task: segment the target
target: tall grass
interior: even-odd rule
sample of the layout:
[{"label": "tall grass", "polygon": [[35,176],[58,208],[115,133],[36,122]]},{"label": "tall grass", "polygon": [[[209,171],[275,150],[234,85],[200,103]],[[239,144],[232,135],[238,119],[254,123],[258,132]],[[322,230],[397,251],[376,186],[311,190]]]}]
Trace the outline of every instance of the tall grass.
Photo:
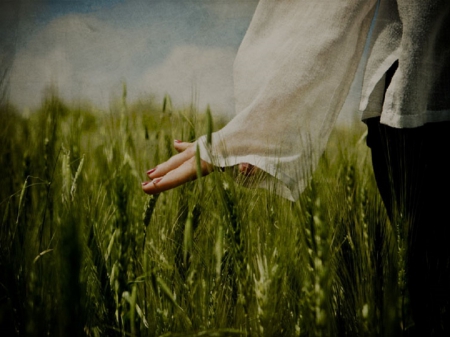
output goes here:
[{"label": "tall grass", "polygon": [[[128,103],[125,89],[121,101],[107,113],[84,107],[69,107],[55,95],[50,94],[38,110],[26,118],[7,105],[1,106],[0,239],[0,323],[7,336],[373,336],[399,336],[406,323],[401,314],[404,301],[399,286],[399,263],[395,231],[389,223],[374,183],[367,150],[361,139],[362,131],[336,129],[309,187],[297,202],[286,201],[269,191],[246,189],[235,184],[232,175],[216,173],[168,192],[149,197],[139,190],[145,171],[173,154],[172,139],[191,140],[213,128],[207,112],[197,112],[193,107],[176,111],[167,96],[161,107],[154,103]],[[216,127],[223,125],[222,121],[214,120]]]}]

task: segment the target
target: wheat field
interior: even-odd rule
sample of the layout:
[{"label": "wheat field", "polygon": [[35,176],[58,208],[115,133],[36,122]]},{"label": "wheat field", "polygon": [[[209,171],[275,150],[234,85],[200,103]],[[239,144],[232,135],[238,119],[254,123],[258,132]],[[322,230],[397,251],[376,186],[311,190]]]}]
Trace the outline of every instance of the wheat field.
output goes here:
[{"label": "wheat field", "polygon": [[[285,200],[270,191],[245,188],[236,183],[237,174],[217,172],[173,190],[151,197],[141,192],[146,170],[174,154],[173,139],[193,140],[209,131],[207,113],[191,107],[180,109],[172,108],[169,96],[161,103],[150,100],[130,103],[124,95],[107,111],[63,102],[56,94],[48,94],[39,109],[25,116],[6,103],[1,108],[0,222],[0,322],[3,336],[398,336],[409,324],[407,293],[403,292],[401,253],[398,235],[388,220],[374,182],[369,153],[364,141],[364,128],[337,128],[307,189],[296,202]],[[214,129],[220,128],[226,121],[214,118]]]}]

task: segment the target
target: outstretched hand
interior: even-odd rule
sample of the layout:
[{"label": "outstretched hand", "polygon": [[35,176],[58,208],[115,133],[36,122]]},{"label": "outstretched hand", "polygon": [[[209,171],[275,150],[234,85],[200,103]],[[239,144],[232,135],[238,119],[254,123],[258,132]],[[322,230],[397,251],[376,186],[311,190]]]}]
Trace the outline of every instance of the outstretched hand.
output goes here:
[{"label": "outstretched hand", "polygon": [[[147,175],[151,180],[142,183],[143,191],[148,194],[156,194],[176,187],[188,182],[196,179],[197,175],[197,170],[195,156],[196,150],[193,143],[183,142],[176,140],[174,143],[175,148],[179,153],[173,156],[167,161],[160,164],[147,172]],[[210,173],[214,166],[203,160],[201,160],[201,171],[204,176]]]},{"label": "outstretched hand", "polygon": [[[160,164],[147,172],[147,175],[151,180],[142,183],[142,188],[145,193],[150,194],[156,194],[179,186],[197,178],[197,171],[195,153],[196,155],[196,149],[193,143],[179,141],[175,139],[174,146],[178,153],[165,162]],[[245,175],[252,175],[256,172],[257,168],[250,164],[246,163],[241,163],[239,166],[239,172]],[[213,171],[213,165],[203,160],[200,163],[202,176],[206,176]]]}]

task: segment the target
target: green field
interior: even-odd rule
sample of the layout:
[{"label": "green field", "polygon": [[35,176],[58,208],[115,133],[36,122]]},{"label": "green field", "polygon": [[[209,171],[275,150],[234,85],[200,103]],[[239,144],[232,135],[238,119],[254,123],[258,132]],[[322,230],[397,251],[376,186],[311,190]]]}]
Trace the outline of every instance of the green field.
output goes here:
[{"label": "green field", "polygon": [[[247,189],[234,182],[245,177],[219,172],[151,198],[140,190],[147,170],[174,154],[173,139],[193,140],[208,131],[206,113],[193,107],[180,110],[172,108],[168,99],[162,105],[152,101],[128,103],[125,95],[107,112],[84,106],[68,105],[50,93],[40,107],[25,117],[6,104],[1,107],[0,148],[1,153],[0,178],[0,322],[3,336],[399,336],[409,324],[408,299],[403,290],[401,247],[395,227],[388,220],[375,184],[362,128],[336,129],[310,185],[297,202],[285,200],[266,190]],[[215,118],[214,129],[220,128],[225,122]]]}]

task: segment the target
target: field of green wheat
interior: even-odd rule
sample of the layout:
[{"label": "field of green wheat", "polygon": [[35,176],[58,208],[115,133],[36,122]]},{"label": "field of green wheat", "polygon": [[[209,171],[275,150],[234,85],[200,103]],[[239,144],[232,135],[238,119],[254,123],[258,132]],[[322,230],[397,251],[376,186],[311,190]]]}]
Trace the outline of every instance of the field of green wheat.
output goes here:
[{"label": "field of green wheat", "polygon": [[[400,336],[409,323],[407,294],[403,293],[401,251],[395,227],[388,220],[376,187],[362,128],[336,129],[308,188],[296,202],[285,200],[270,191],[240,187],[235,174],[217,172],[173,190],[151,197],[140,191],[147,170],[174,154],[173,139],[193,140],[208,131],[208,113],[193,108],[173,109],[167,96],[164,102],[145,101],[127,102],[125,89],[123,97],[107,111],[81,105],[66,104],[54,94],[47,95],[40,108],[26,116],[7,104],[1,106],[0,146],[0,324],[4,336]],[[226,122],[214,117],[213,128],[219,129]]]}]

